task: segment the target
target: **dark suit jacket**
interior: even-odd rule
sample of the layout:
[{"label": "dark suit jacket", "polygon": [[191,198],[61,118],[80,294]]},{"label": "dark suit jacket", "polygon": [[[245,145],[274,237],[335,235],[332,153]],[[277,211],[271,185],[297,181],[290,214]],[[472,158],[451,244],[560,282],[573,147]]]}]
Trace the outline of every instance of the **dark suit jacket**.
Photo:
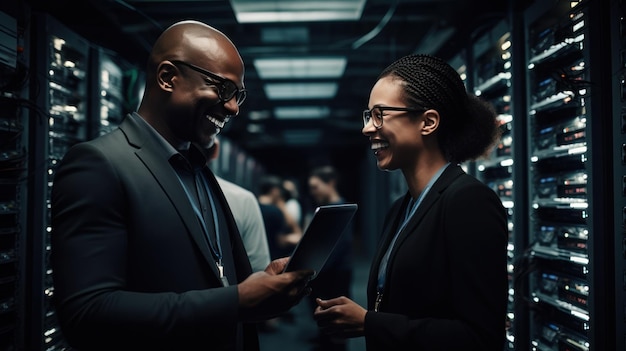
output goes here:
[{"label": "dark suit jacket", "polygon": [[460,166],[450,165],[432,186],[417,211],[399,237],[388,262],[389,271],[379,312],[373,312],[376,295],[379,264],[403,216],[410,194],[405,195],[393,204],[385,219],[382,240],[370,271],[368,286],[368,312],[365,321],[365,335],[367,350],[410,350],[501,351],[504,347],[508,281],[507,274],[507,217],[501,201],[493,191],[480,181],[464,173]]},{"label": "dark suit jacket", "polygon": [[238,325],[238,296],[236,284],[251,274],[251,268],[233,217],[213,174],[205,169],[209,183],[222,210],[220,222],[225,266],[231,285],[223,288],[203,232],[187,196],[161,147],[155,143],[141,121],[127,117],[118,129],[105,136],[72,147],[66,154],[55,175],[52,196],[51,262],[55,287],[54,300],[62,330],[67,339],[80,350],[235,350],[235,340],[245,340],[245,350],[258,350],[258,341],[255,325]]}]

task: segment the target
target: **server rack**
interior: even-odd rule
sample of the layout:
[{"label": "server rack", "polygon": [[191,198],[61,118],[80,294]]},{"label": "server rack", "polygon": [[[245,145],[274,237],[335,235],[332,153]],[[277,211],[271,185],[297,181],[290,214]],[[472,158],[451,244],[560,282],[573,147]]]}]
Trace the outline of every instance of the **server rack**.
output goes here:
[{"label": "server rack", "polygon": [[474,93],[494,106],[502,134],[499,142],[487,157],[477,160],[475,164],[477,177],[489,186],[497,193],[507,211],[509,234],[507,271],[509,275],[509,301],[506,320],[507,338],[505,349],[514,350],[515,291],[513,278],[514,274],[515,246],[514,223],[514,169],[513,147],[512,78],[512,48],[511,25],[506,19],[496,25],[488,32],[473,43],[473,76],[472,83]]},{"label": "server rack", "polygon": [[214,161],[211,162],[210,168],[215,175],[235,183],[253,192],[257,191],[258,181],[262,175],[266,173],[266,169],[259,163],[242,149],[238,145],[228,138],[223,136],[218,136],[220,143],[219,154]]},{"label": "server rack", "polygon": [[469,89],[468,84],[468,78],[467,55],[468,53],[464,50],[462,50],[449,60],[448,59],[448,64],[458,73],[460,77],[467,89]]},{"label": "server rack", "polygon": [[[474,62],[471,58],[473,55],[473,49],[472,45],[468,45],[464,50],[462,50],[453,57],[448,60],[448,64],[458,73],[466,89],[469,91],[474,83],[474,77],[472,73],[474,69]],[[476,164],[472,161],[467,161],[459,164],[466,173],[476,176]]]},{"label": "server rack", "polygon": [[[51,268],[49,264],[51,227],[50,218],[50,195],[56,167],[69,147],[88,138],[89,130],[87,121],[88,107],[91,103],[88,90],[90,46],[89,42],[50,16],[37,14],[33,17],[35,41],[33,51],[33,60],[36,64],[31,85],[31,97],[46,114],[44,118],[35,123],[30,123],[30,134],[32,138],[30,143],[29,168],[32,179],[29,189],[29,221],[28,240],[29,252],[27,257],[31,266],[29,279],[31,308],[28,314],[29,320],[26,329],[27,350],[63,350],[67,347],[56,319],[56,314],[51,302],[54,291]],[[31,121],[37,121],[37,117],[31,117]]]},{"label": "server rack", "polygon": [[89,116],[93,116],[88,119],[88,138],[91,139],[109,132],[117,127],[129,112],[136,111],[142,95],[145,80],[144,73],[139,70],[131,63],[106,48],[92,45],[90,54],[89,74],[90,78],[88,93],[94,103],[89,106],[90,111]]},{"label": "server rack", "polygon": [[613,254],[616,259],[613,279],[615,290],[614,302],[615,306],[614,313],[608,317],[615,326],[616,350],[626,350],[626,215],[626,21],[626,3],[622,1],[612,1],[606,8],[607,13],[606,30],[610,33],[614,33],[608,43],[609,61],[606,63],[612,73],[609,77],[612,94],[607,94],[612,101],[605,106],[610,106],[613,124],[611,130],[613,130],[613,168],[612,172],[613,176],[612,186],[620,191],[614,191],[615,196],[613,210],[613,227],[612,231],[615,235],[613,242],[614,247]]},{"label": "server rack", "polygon": [[0,112],[0,174],[0,350],[14,350],[23,347],[23,331],[25,315],[25,307],[28,302],[23,298],[27,287],[25,279],[25,248],[22,244],[25,236],[25,223],[24,210],[27,205],[26,193],[27,155],[27,135],[24,131],[27,124],[27,110],[33,108],[27,97],[26,83],[28,60],[18,48],[25,49],[23,45],[26,34],[19,27],[17,19],[6,13],[0,11]]},{"label": "server rack", "polygon": [[94,110],[89,115],[100,117],[89,120],[90,138],[105,134],[116,128],[125,116],[124,95],[124,69],[117,58],[112,53],[108,53],[104,48],[96,47],[91,48],[91,63],[89,67],[92,76],[95,81],[94,90],[90,94],[98,97],[99,103],[92,105]]},{"label": "server rack", "polygon": [[606,317],[611,305],[606,297],[613,289],[605,278],[606,272],[612,270],[611,255],[607,256],[607,244],[604,238],[607,220],[605,216],[606,195],[611,193],[605,170],[611,162],[602,156],[610,152],[605,143],[609,140],[601,100],[601,66],[596,59],[605,53],[590,50],[603,35],[598,26],[601,19],[597,14],[602,5],[599,1],[560,1],[536,2],[523,14],[526,26],[526,84],[528,147],[529,245],[528,249],[530,268],[528,278],[528,291],[519,293],[531,309],[528,327],[531,349],[544,351],[569,350],[609,350],[614,343]]},{"label": "server rack", "polygon": [[[474,83],[474,76],[470,73],[474,70],[473,63],[473,59],[467,59],[473,55],[473,48],[470,44],[466,49],[462,50],[453,57],[448,60],[448,64],[458,73],[466,89],[469,91]],[[465,172],[470,174],[476,177],[476,164],[472,161],[467,161],[460,164],[460,165]]]},{"label": "server rack", "polygon": [[360,216],[355,218],[361,230],[360,237],[362,241],[362,245],[361,249],[362,255],[367,261],[374,256],[383,224],[384,216],[391,204],[398,194],[406,192],[406,187],[401,174],[398,172],[382,172],[378,167],[370,149],[363,149],[362,163],[359,168],[359,193],[361,194],[359,200],[359,210]]}]

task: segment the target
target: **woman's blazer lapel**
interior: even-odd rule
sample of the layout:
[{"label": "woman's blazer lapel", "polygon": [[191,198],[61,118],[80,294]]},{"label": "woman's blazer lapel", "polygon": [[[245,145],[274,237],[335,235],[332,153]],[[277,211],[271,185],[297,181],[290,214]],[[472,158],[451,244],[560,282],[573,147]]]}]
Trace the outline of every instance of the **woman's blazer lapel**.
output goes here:
[{"label": "woman's blazer lapel", "polygon": [[[430,209],[435,205],[447,187],[457,178],[464,173],[460,167],[456,165],[449,165],[444,171],[436,182],[435,182],[422,201],[417,210],[401,233],[397,241],[396,246],[400,245],[407,237],[409,235],[414,232]],[[395,250],[391,252],[390,259],[395,255]]]},{"label": "woman's blazer lapel", "polygon": [[[437,202],[443,192],[454,180],[465,172],[457,165],[449,165],[434,184],[425,197],[415,213],[400,234],[389,257],[389,262],[393,262],[394,257],[397,249],[408,236],[414,232],[424,217],[428,212]],[[378,268],[386,249],[393,238],[402,222],[403,214],[401,210],[405,208],[410,196],[409,192],[402,198],[397,200],[390,210],[388,216],[385,221],[383,239],[380,243],[383,249],[379,249],[374,259],[369,278],[368,290],[375,295],[378,277]]]}]

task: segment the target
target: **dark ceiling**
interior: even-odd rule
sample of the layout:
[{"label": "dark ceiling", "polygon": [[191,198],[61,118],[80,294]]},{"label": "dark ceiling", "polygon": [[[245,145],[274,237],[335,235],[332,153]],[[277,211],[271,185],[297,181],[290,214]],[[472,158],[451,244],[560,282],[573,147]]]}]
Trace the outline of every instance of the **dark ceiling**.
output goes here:
[{"label": "dark ceiling", "polygon": [[[32,11],[46,11],[90,41],[118,53],[122,57],[142,69],[151,44],[165,27],[181,19],[198,19],[218,28],[229,36],[238,48],[246,65],[245,83],[249,93],[239,117],[232,120],[223,133],[270,171],[279,174],[294,173],[294,168],[304,170],[317,162],[350,162],[352,155],[366,154],[367,139],[361,135],[361,112],[366,106],[370,88],[379,72],[392,61],[406,54],[417,52],[434,54],[448,60],[463,50],[472,37],[476,37],[506,16],[507,1],[471,0],[366,0],[359,20],[353,21],[248,23],[239,25],[229,0],[178,1],[156,0],[152,1],[138,0],[31,0]],[[315,102],[316,106],[322,104],[331,112],[327,118],[277,120],[273,114],[273,105],[308,106],[313,102],[304,100],[270,101],[264,93],[262,82],[252,63],[254,59],[267,57],[340,56],[348,57],[345,72],[338,82],[338,92],[334,98]],[[263,43],[262,34],[265,29],[294,29],[299,35],[296,40],[287,39],[280,43]],[[309,131],[320,134],[320,139],[307,142],[305,136]],[[303,136],[289,141],[283,136],[291,130]],[[264,116],[263,120],[251,121],[250,117],[256,115]],[[258,131],[251,133],[248,127],[252,122]]]}]

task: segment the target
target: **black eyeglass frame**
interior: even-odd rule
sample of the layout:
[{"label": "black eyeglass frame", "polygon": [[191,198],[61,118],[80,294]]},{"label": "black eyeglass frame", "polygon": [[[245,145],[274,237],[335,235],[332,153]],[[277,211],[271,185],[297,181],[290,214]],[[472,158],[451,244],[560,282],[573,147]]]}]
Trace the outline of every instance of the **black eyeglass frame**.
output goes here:
[{"label": "black eyeglass frame", "polygon": [[[214,85],[218,88],[217,91],[220,101],[224,103],[230,100],[234,97],[236,97],[236,102],[238,106],[241,106],[245,100],[247,96],[247,90],[244,88],[240,90],[232,80],[225,78],[207,70],[192,64],[179,60],[169,60],[173,65],[181,64],[195,71],[213,79],[219,81]],[[228,83],[235,88],[231,92],[227,94],[226,88]]]},{"label": "black eyeglass frame", "polygon": [[[383,122],[383,115],[385,110],[392,111],[415,112],[424,112],[428,110],[427,108],[423,107],[416,108],[406,107],[384,106],[375,106],[371,109],[367,109],[362,112],[363,124],[364,128],[368,124],[371,119],[375,128],[378,129],[382,128]],[[377,109],[380,111],[380,118],[377,117],[371,112]],[[380,120],[380,124],[378,126],[376,122],[378,120]]]}]

